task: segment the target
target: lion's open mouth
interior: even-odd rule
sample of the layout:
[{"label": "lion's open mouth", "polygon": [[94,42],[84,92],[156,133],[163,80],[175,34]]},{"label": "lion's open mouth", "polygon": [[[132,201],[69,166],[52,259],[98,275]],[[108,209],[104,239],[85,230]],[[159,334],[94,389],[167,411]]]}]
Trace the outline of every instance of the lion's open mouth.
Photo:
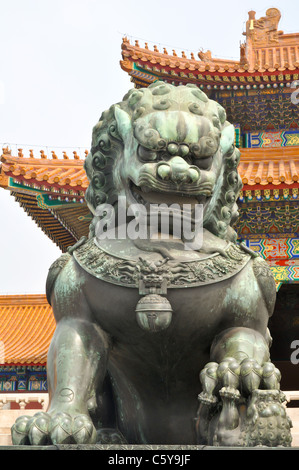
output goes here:
[{"label": "lion's open mouth", "polygon": [[139,186],[130,181],[129,188],[130,188],[131,198],[135,202],[145,207],[147,214],[147,224],[151,226],[157,224],[157,232],[166,232],[170,235],[173,235],[179,231],[185,226],[189,226],[193,230],[200,224],[202,224],[205,210],[208,206],[208,201],[212,194],[211,190],[206,188],[199,194],[188,194],[177,191],[173,192],[157,190],[145,185]]},{"label": "lion's open mouth", "polygon": [[130,179],[129,189],[135,201],[139,204],[141,204],[147,207],[154,204],[155,205],[166,204],[167,206],[176,205],[180,206],[182,209],[184,205],[190,205],[192,210],[197,204],[201,204],[205,205],[208,199],[212,194],[211,185],[207,185],[201,189],[202,190],[197,192],[200,194],[195,194],[177,191],[169,192],[169,188],[165,192],[161,189],[154,188],[156,189],[151,188],[147,185],[136,186]]}]

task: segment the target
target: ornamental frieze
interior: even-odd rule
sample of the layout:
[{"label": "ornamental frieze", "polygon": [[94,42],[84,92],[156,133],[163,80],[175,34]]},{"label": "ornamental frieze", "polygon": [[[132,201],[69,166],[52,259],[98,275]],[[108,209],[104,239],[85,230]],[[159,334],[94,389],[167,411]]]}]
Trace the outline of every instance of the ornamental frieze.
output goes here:
[{"label": "ornamental frieze", "polygon": [[140,286],[140,280],[147,286],[152,284],[156,287],[166,282],[166,288],[175,288],[190,287],[214,283],[231,277],[241,271],[252,256],[245,252],[242,248],[235,245],[229,245],[224,256],[216,253],[205,258],[187,262],[170,259],[163,259],[156,261],[151,260],[145,256],[143,257],[128,259],[123,259],[104,251],[101,247],[96,244],[94,239],[90,239],[85,243],[77,248],[73,253],[74,258],[81,267],[90,274],[97,278],[114,284],[137,288]]}]

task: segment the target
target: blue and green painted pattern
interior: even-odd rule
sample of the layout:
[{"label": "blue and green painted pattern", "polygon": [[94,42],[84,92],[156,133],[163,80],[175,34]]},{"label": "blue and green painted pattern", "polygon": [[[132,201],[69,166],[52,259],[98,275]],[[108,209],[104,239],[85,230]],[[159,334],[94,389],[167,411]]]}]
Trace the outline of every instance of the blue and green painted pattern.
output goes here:
[{"label": "blue and green painted pattern", "polygon": [[295,146],[299,146],[299,129],[293,129],[295,130],[273,131],[265,131],[254,133],[248,133],[244,134],[244,148],[266,148]]},{"label": "blue and green painted pattern", "polygon": [[248,239],[243,241],[244,244],[253,251],[265,259],[269,265],[275,280],[277,291],[283,283],[299,283],[299,238],[279,238],[273,239],[267,238],[258,240]]},{"label": "blue and green painted pattern", "polygon": [[259,253],[263,258],[267,259],[286,260],[295,259],[299,259],[299,238],[262,238],[260,239],[248,239],[244,241],[244,244],[253,251]]},{"label": "blue and green painted pattern", "polygon": [[47,375],[45,366],[0,366],[0,392],[27,391],[47,391]]}]

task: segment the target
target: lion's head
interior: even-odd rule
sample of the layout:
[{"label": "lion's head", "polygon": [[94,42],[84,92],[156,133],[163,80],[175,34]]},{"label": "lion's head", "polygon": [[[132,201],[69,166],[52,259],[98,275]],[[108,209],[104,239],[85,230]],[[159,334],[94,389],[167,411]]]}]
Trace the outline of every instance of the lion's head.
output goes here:
[{"label": "lion's head", "polygon": [[236,200],[242,184],[237,169],[240,153],[234,145],[234,126],[227,122],[225,110],[217,103],[209,99],[196,85],[176,86],[157,81],[147,88],[129,90],[122,102],[112,105],[109,110],[104,112],[93,130],[91,150],[85,161],[85,167],[90,183],[85,196],[90,209],[94,214],[97,207],[104,203],[117,204],[119,194],[125,196],[129,204],[137,203],[146,205],[150,203],[203,203],[204,213],[204,227],[218,237],[231,241],[236,241],[236,234],[232,227],[238,215]]}]

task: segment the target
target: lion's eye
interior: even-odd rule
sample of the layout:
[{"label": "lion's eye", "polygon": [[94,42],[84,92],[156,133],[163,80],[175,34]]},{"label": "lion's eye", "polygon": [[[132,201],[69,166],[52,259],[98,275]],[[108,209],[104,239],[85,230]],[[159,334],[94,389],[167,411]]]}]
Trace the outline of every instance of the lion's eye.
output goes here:
[{"label": "lion's eye", "polygon": [[139,145],[137,150],[137,154],[140,160],[145,161],[153,161],[157,159],[157,153],[154,151],[146,148],[140,145]]}]

